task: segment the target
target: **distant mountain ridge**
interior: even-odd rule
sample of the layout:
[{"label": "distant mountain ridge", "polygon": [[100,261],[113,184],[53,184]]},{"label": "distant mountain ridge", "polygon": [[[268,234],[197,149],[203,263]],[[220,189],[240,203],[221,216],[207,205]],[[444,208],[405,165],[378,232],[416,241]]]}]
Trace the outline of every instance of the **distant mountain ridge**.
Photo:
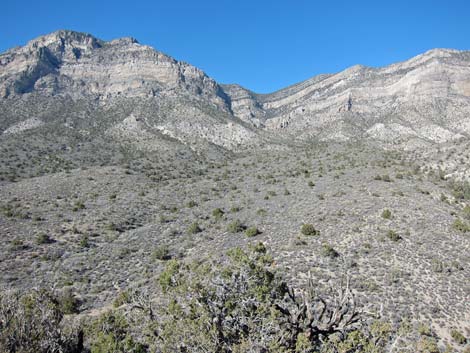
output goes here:
[{"label": "distant mountain ridge", "polygon": [[357,139],[366,139],[389,145],[397,145],[413,148],[429,143],[445,142],[470,136],[470,52],[445,49],[435,49],[406,61],[381,68],[371,68],[357,65],[336,74],[320,75],[270,94],[257,94],[237,85],[219,84],[199,69],[139,43],[134,38],[123,38],[106,42],[84,33],[61,30],[32,40],[22,47],[13,48],[0,55],[0,133],[18,133],[41,126],[48,120],[43,117],[58,100],[69,100],[72,105],[86,100],[88,116],[107,114],[112,107],[131,104],[133,108],[114,118],[101,133],[114,134],[118,131],[120,136],[139,145],[139,136],[165,135],[195,150],[207,144],[231,150],[269,145],[272,141],[293,140],[347,141]]}]

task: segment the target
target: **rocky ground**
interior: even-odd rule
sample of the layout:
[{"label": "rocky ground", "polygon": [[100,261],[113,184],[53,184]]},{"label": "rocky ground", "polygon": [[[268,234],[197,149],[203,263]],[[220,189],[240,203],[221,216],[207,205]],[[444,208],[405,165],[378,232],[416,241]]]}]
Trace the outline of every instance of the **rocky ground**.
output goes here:
[{"label": "rocky ground", "polygon": [[[239,154],[216,162],[184,156],[164,158],[159,155],[146,154],[124,163],[110,163],[100,166],[74,168],[33,177],[20,177],[14,182],[0,181],[0,231],[3,245],[0,251],[0,281],[3,288],[28,288],[35,286],[71,289],[82,301],[81,309],[85,312],[109,305],[120,291],[131,288],[155,286],[155,278],[169,258],[203,259],[209,257],[221,257],[227,249],[259,241],[265,243],[290,282],[301,285],[311,276],[323,290],[349,277],[364,312],[398,321],[405,316],[429,323],[451,344],[450,329],[456,329],[470,335],[470,307],[470,229],[455,226],[457,219],[468,226],[470,222],[463,206],[469,202],[441,173],[423,170],[417,155],[386,151],[370,145],[330,144],[280,152]],[[312,224],[317,232],[311,235],[301,234],[302,224]],[[249,227],[256,227],[259,234],[246,234]]]}]

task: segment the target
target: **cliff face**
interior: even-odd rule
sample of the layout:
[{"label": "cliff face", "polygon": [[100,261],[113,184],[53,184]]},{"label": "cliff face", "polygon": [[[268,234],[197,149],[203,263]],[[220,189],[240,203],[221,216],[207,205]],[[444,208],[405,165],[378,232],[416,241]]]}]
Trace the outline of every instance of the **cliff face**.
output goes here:
[{"label": "cliff face", "polygon": [[[159,132],[197,151],[201,144],[211,144],[228,149],[235,149],[266,145],[271,141],[282,139],[341,141],[364,139],[414,148],[424,143],[451,141],[470,134],[470,52],[440,49],[433,50],[404,62],[381,68],[355,66],[337,74],[321,75],[270,94],[259,95],[238,85],[220,85],[196,67],[178,61],[131,38],[123,38],[106,42],[87,34],[68,31],[58,31],[31,41],[22,47],[13,48],[0,56],[0,104],[2,108],[0,130],[11,134],[43,126],[50,117],[51,110],[58,113],[61,107],[68,104],[77,108],[77,102],[86,102],[86,116],[107,120],[105,133],[112,135],[117,131],[139,143],[137,137]],[[78,115],[85,113],[72,110],[66,120],[75,121]],[[121,112],[110,117],[106,114],[117,109]],[[139,121],[129,130],[129,121]]]},{"label": "cliff face", "polygon": [[[123,38],[106,42],[87,34],[65,31],[59,31],[31,41],[22,47],[12,49],[0,56],[0,104],[3,109],[0,127],[5,133],[18,132],[38,127],[63,111],[70,126],[76,125],[83,113],[94,120],[99,119],[103,129],[97,132],[129,139],[141,146],[142,137],[147,136],[144,148],[154,144],[149,136],[159,139],[161,134],[174,139],[194,150],[200,150],[202,145],[213,144],[230,150],[252,139],[255,134],[231,114],[229,99],[219,85],[198,68],[176,60],[147,46],[139,44],[134,38]],[[91,126],[81,123],[82,128],[86,131]],[[74,108],[64,111],[64,105]]]},{"label": "cliff face", "polygon": [[102,99],[118,96],[135,97],[152,97],[160,95],[171,95],[175,90],[197,96],[223,109],[227,108],[223,93],[217,83],[198,69],[188,64],[177,61],[170,57],[147,46],[141,45],[133,38],[125,38],[104,42],[87,34],[65,31],[59,31],[30,41],[26,46],[11,50],[1,56],[0,89],[4,98],[13,95],[35,92],[47,95],[61,94],[65,93],[75,97],[92,96]]},{"label": "cliff face", "polygon": [[[232,108],[235,114],[246,120],[252,119],[258,124],[257,118],[268,129],[285,134],[294,134],[300,137],[316,137],[323,140],[346,140],[358,138],[369,138],[389,143],[423,140],[437,142],[441,142],[459,138],[470,132],[470,52],[462,52],[454,50],[436,49],[404,62],[377,69],[360,66],[355,66],[334,75],[322,75],[271,94],[257,95],[245,90],[245,95],[226,89],[236,106]],[[245,109],[237,109],[240,104]]]}]

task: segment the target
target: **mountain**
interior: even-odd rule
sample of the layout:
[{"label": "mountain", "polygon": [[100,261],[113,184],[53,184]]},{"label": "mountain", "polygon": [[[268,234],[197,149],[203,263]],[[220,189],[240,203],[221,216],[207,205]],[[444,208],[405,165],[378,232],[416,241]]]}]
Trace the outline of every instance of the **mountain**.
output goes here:
[{"label": "mountain", "polygon": [[411,146],[425,142],[442,142],[456,139],[469,135],[470,129],[470,53],[455,50],[435,49],[404,62],[395,64],[382,68],[371,68],[357,65],[335,75],[321,75],[271,94],[259,95],[237,86],[224,86],[227,93],[232,99],[232,109],[239,118],[245,120],[252,120],[255,125],[261,125],[270,130],[299,137],[315,137],[321,140],[348,140],[358,138],[368,138],[391,144],[407,143]]},{"label": "mountain", "polygon": [[176,60],[147,46],[139,44],[134,38],[124,38],[106,42],[87,34],[68,31],[58,31],[31,41],[23,47],[13,48],[0,56],[0,103],[2,114],[0,121],[0,131],[4,136],[41,127],[55,131],[66,131],[91,138],[112,137],[139,149],[172,151],[176,148],[218,153],[218,149],[230,150],[241,144],[249,145],[256,135],[252,128],[244,124],[231,114],[229,99],[219,85],[200,70],[188,64]]},{"label": "mountain", "polygon": [[[61,334],[85,322],[82,352],[113,346],[129,352],[131,339],[142,344],[143,351],[220,351],[224,348],[178,346],[181,337],[197,344],[219,340],[214,329],[199,330],[202,320],[212,327],[229,322],[243,329],[233,336],[236,351],[270,351],[272,340],[254,339],[251,334],[276,332],[276,327],[233,305],[240,293],[250,308],[271,308],[262,312],[281,319],[303,341],[284,351],[312,351],[319,333],[352,317],[339,307],[333,311],[326,306],[344,303],[341,293],[348,293],[347,305],[358,310],[364,334],[356,330],[334,336],[326,350],[361,350],[421,352],[465,351],[464,340],[470,337],[470,293],[470,182],[470,114],[470,53],[438,48],[404,62],[381,68],[355,66],[339,73],[321,75],[270,94],[258,94],[236,84],[220,84],[200,70],[127,37],[107,42],[84,33],[57,31],[0,54],[0,308],[0,322],[9,322],[13,314],[19,327],[31,320],[30,308],[36,288],[49,288],[58,299],[39,303],[33,322],[44,323],[44,304],[51,310],[60,307],[66,315],[59,326],[54,313],[53,335],[43,335],[46,345],[52,336],[67,345]],[[21,339],[13,340],[18,330],[7,325],[7,334],[0,334],[0,351],[21,350],[35,352],[59,349],[44,345],[29,349],[19,345],[41,335],[22,332]],[[287,295],[294,301],[282,312],[292,318],[285,321],[272,304],[252,305],[260,295],[287,303],[277,289],[266,291],[273,279],[285,281],[293,290]],[[301,327],[312,327],[307,302],[316,303],[325,320],[318,332],[298,331]],[[88,330],[119,322],[120,338]],[[216,309],[194,316],[193,304],[207,306],[205,292]],[[253,290],[236,272],[238,268],[255,280]],[[187,268],[195,271],[195,286],[185,280],[193,274],[181,272]],[[183,299],[192,300],[188,310],[177,308]],[[208,269],[222,277],[207,277]],[[249,273],[239,267],[241,263],[249,265]],[[252,256],[238,250],[252,249]],[[160,335],[163,321],[167,335]],[[209,290],[200,285],[211,282]]]},{"label": "mountain", "polygon": [[[40,126],[48,120],[49,111],[55,106],[83,104],[87,106],[87,114],[95,122],[100,115],[100,123],[109,120],[104,133],[120,136],[142,148],[162,149],[149,143],[144,146],[137,141],[139,137],[164,135],[196,150],[217,146],[230,150],[269,144],[265,139],[282,138],[302,140],[338,141],[366,139],[388,145],[404,145],[410,149],[431,142],[443,142],[458,139],[470,133],[470,52],[442,49],[435,49],[404,62],[381,68],[371,68],[358,65],[336,74],[321,75],[270,94],[257,94],[237,85],[221,85],[193,66],[176,60],[128,37],[106,42],[87,34],[61,30],[32,40],[23,47],[13,48],[0,56],[0,95],[3,114],[0,124],[0,131],[6,134]],[[111,109],[116,119],[102,119]],[[75,124],[79,117],[64,117]],[[78,106],[79,115],[85,112]]]}]

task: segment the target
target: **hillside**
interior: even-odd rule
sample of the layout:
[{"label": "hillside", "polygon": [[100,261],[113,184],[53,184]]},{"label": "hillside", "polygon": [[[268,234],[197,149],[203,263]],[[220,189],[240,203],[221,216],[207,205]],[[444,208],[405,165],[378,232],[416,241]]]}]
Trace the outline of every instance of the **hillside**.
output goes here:
[{"label": "hillside", "polygon": [[[202,264],[215,264],[213,270],[227,263],[227,252],[263,243],[272,258],[267,264],[276,268],[288,284],[300,290],[313,282],[316,293],[329,297],[347,278],[362,316],[361,330],[377,320],[390,328],[376,345],[385,351],[426,352],[463,351],[468,348],[455,332],[470,340],[470,165],[470,53],[444,49],[433,50],[404,62],[381,68],[355,66],[340,73],[322,75],[270,94],[257,94],[237,85],[219,84],[200,70],[129,38],[106,42],[84,33],[60,31],[38,38],[0,55],[0,232],[3,244],[0,251],[0,285],[5,292],[45,287],[61,295],[65,293],[78,301],[70,320],[93,320],[109,308],[123,314],[129,323],[141,322],[133,316],[131,293],[146,293],[157,308],[168,293],[161,289],[162,273],[178,263],[193,270]],[[125,333],[145,343],[144,332],[134,327]],[[405,334],[402,330],[409,322],[412,328]]]}]

